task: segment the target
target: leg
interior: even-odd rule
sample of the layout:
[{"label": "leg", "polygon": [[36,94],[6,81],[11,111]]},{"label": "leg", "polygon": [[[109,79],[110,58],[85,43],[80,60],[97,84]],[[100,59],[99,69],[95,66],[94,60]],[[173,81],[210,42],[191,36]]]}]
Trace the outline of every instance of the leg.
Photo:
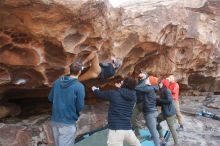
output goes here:
[{"label": "leg", "polygon": [[153,137],[154,145],[156,146],[160,146],[160,142],[159,135],[157,129],[157,117],[158,113],[157,112],[153,112],[155,113],[145,114],[145,118],[146,124],[150,132],[152,137]]},{"label": "leg", "polygon": [[[94,60],[92,59],[96,58],[97,54],[96,51],[91,51],[89,55],[86,57],[82,63],[84,65],[88,63],[88,62]],[[98,63],[99,65],[99,62]]]},{"label": "leg", "polygon": [[75,125],[71,124],[72,125],[64,126],[60,127],[59,130],[59,146],[74,146],[75,138],[76,129]]},{"label": "leg", "polygon": [[166,118],[167,124],[170,130],[175,144],[178,145],[178,138],[176,130],[174,125],[175,123],[176,117],[175,116],[171,116]]},{"label": "leg", "polygon": [[163,130],[161,125],[160,124],[161,122],[165,120],[161,112],[157,118],[157,130],[159,134],[160,138],[163,138]]},{"label": "leg", "polygon": [[58,142],[59,137],[59,133],[57,125],[53,123],[52,125],[51,123],[52,127],[53,134],[54,140],[54,144],[55,146],[59,146],[59,140]]},{"label": "leg", "polygon": [[101,71],[101,67],[99,65],[99,61],[97,53],[94,51],[93,50],[83,62],[84,63],[86,64],[88,61],[91,61],[91,65],[89,69],[83,74],[79,77],[80,82],[81,81],[85,81],[90,79],[97,78],[99,75]]},{"label": "leg", "polygon": [[179,100],[175,101],[174,101],[176,109],[176,114],[178,121],[178,122],[180,126],[183,125],[183,117],[181,113],[180,108]]},{"label": "leg", "polygon": [[125,141],[129,142],[127,143],[131,145],[129,146],[141,146],[140,142],[137,138],[132,130],[123,130],[125,133]]},{"label": "leg", "polygon": [[132,120],[131,118],[133,129],[135,132],[136,136],[139,135],[139,129],[137,123],[137,117],[140,112],[142,112],[142,103],[139,103],[135,105],[132,115]]},{"label": "leg", "polygon": [[123,146],[124,134],[123,130],[110,130],[109,128],[108,138],[107,142],[108,146]]}]

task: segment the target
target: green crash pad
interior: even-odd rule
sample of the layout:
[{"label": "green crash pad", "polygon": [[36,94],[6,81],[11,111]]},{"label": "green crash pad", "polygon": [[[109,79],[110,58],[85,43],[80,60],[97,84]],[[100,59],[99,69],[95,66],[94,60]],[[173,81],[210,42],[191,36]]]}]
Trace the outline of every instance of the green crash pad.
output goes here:
[{"label": "green crash pad", "polygon": [[[102,130],[95,133],[90,136],[88,135],[89,136],[84,136],[85,139],[82,140],[75,144],[75,146],[107,146],[107,139],[108,129],[104,129],[106,130]],[[146,141],[142,141],[141,144],[143,146],[154,146],[154,145],[153,141],[152,141],[144,140]],[[141,129],[140,131],[140,135],[143,136],[150,136],[150,134],[148,130]],[[129,146],[128,144],[124,143],[124,146]]]}]

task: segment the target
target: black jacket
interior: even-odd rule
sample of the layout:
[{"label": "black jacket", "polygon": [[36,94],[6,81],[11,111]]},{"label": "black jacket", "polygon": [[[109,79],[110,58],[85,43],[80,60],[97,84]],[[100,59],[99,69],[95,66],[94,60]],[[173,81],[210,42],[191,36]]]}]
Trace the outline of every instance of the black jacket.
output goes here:
[{"label": "black jacket", "polygon": [[94,92],[96,96],[102,99],[110,101],[110,105],[108,111],[108,125],[109,129],[116,130],[131,130],[132,128],[131,122],[131,118],[134,106],[136,102],[136,94],[135,90],[130,90],[126,88],[118,88],[120,89],[103,91],[95,90]]},{"label": "black jacket", "polygon": [[[137,104],[143,102],[145,94],[146,93],[138,90],[136,90],[137,102]],[[142,79],[144,80],[139,80],[138,82],[137,89],[140,85],[141,87],[145,85],[145,83],[146,79]]]},{"label": "black jacket", "polygon": [[135,88],[136,90],[144,93],[143,108],[143,112],[146,113],[150,113],[156,111],[157,111],[156,104],[156,93],[159,89],[159,87],[157,86],[146,85],[145,83],[144,87],[143,85],[138,86]]},{"label": "black jacket", "polygon": [[111,63],[103,64],[105,63],[101,63],[99,64],[101,68],[101,73],[99,75],[99,79],[104,82],[105,81],[109,78],[115,75],[115,69]]},{"label": "black jacket", "polygon": [[165,86],[163,84],[163,86],[160,90],[160,100],[162,108],[162,112],[165,117],[167,117],[175,115],[176,113],[175,105],[174,105],[171,91]]}]

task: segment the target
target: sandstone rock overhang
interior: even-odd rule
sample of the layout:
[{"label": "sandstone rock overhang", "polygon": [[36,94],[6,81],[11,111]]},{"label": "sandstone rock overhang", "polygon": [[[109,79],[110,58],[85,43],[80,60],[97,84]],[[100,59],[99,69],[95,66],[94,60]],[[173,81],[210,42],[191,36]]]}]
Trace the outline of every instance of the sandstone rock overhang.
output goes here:
[{"label": "sandstone rock overhang", "polygon": [[60,76],[67,73],[69,64],[78,58],[83,53],[83,49],[88,46],[95,46],[100,49],[99,56],[101,61],[106,61],[113,54],[122,59],[123,64],[117,74],[122,76],[128,74],[135,75],[139,69],[143,69],[153,75],[164,77],[169,74],[175,74],[177,77],[182,89],[210,92],[219,92],[220,88],[220,2],[215,0],[190,1],[166,0],[162,1],[144,0],[138,2],[134,1],[130,4],[124,4],[123,7],[113,8],[109,2],[105,0],[94,1],[90,0],[81,1],[77,0],[69,1],[71,0],[25,0],[15,1],[5,0],[0,2],[0,64],[0,88],[2,93],[15,89],[45,89],[51,86],[54,80]]}]

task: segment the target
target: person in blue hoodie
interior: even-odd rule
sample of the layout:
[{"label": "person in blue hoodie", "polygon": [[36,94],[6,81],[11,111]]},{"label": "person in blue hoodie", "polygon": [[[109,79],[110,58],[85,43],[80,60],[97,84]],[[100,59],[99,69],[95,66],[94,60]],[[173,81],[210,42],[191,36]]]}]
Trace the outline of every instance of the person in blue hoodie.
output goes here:
[{"label": "person in blue hoodie", "polygon": [[132,130],[131,118],[133,109],[136,102],[136,94],[135,90],[134,90],[137,83],[136,80],[130,77],[128,77],[121,83],[117,83],[115,86],[119,88],[114,90],[100,91],[98,87],[93,86],[92,89],[97,97],[106,100],[108,100],[110,103],[108,111],[108,127],[109,129],[108,138],[107,142],[108,146],[123,146],[123,141],[125,141],[132,146],[141,146],[140,142],[139,141]]},{"label": "person in blue hoodie", "polygon": [[75,141],[76,126],[76,122],[78,119],[80,115],[79,113],[83,110],[84,106],[85,89],[84,88],[83,84],[79,82],[77,78],[80,74],[82,69],[82,65],[78,63],[78,64],[75,63],[70,65],[70,75],[63,76],[56,80],[53,85],[48,98],[51,103],[52,101],[52,114],[51,121],[54,138],[54,140],[55,146],[73,146]]}]

